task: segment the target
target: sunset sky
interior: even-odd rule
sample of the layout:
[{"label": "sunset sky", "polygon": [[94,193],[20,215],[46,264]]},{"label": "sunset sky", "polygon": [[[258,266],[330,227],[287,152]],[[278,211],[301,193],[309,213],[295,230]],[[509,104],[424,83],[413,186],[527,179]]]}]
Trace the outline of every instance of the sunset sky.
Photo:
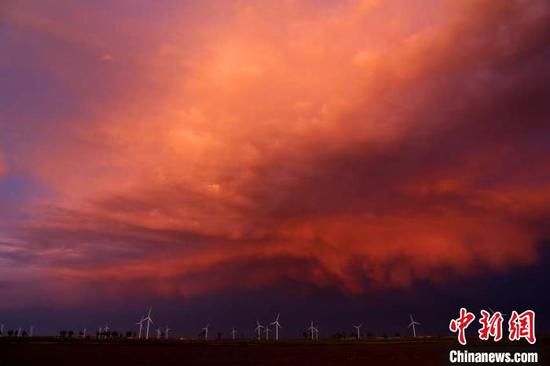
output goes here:
[{"label": "sunset sky", "polygon": [[538,310],[540,326],[549,328],[550,300],[544,278],[550,275],[550,3],[542,0],[492,1],[323,0],[233,1],[121,0],[117,1],[7,0],[0,3],[0,322],[16,328],[31,322],[52,333],[62,327],[96,327],[107,321],[125,331],[151,303],[159,320],[189,335],[209,321],[221,328],[253,326],[257,317],[268,321],[279,310],[287,333],[300,331],[312,316],[332,332],[362,321],[374,332],[406,333],[408,314],[413,311],[428,331],[444,334],[451,315],[462,305]]}]

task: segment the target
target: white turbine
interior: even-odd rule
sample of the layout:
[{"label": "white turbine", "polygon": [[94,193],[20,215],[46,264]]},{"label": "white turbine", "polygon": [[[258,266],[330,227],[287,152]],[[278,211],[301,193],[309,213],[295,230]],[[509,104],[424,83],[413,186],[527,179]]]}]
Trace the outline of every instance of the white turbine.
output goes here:
[{"label": "white turbine", "polygon": [[277,314],[275,321],[270,324],[273,325],[275,329],[275,340],[278,341],[279,339],[279,334],[278,332],[279,328],[282,328],[281,324],[279,322],[279,315],[281,314]]},{"label": "white turbine", "polygon": [[209,324],[208,324],[203,328],[202,328],[204,332],[204,338],[206,342],[208,339],[208,334]]},{"label": "white turbine", "polygon": [[271,331],[271,329],[270,329],[268,324],[265,328],[264,333],[265,331],[266,336],[266,340],[269,340],[269,334]]},{"label": "white turbine", "polygon": [[136,323],[136,325],[139,325],[138,338],[139,339],[141,339],[142,331],[143,327],[143,323],[145,320],[145,318],[142,318],[141,320]]},{"label": "white turbine", "polygon": [[101,339],[103,331],[103,328],[99,327],[98,332],[98,338]]},{"label": "white turbine", "polygon": [[421,323],[420,322],[416,322],[413,318],[412,314],[410,314],[410,319],[411,321],[408,326],[409,328],[412,327],[413,333],[413,337],[417,338],[416,337],[416,334],[415,325],[421,325]]},{"label": "white turbine", "polygon": [[146,331],[146,340],[150,339],[149,338],[149,335],[150,325],[154,324],[153,320],[151,318],[152,307],[150,307],[147,316],[142,320],[147,322]]},{"label": "white turbine", "polygon": [[307,328],[307,331],[309,331],[311,335],[311,340],[314,340],[315,332],[317,331],[318,333],[318,329],[314,326],[314,324],[312,320],[309,328]]},{"label": "white turbine", "polygon": [[357,340],[361,339],[360,338],[360,329],[362,325],[363,324],[358,324],[360,325],[355,326],[357,325],[352,326],[356,329],[357,333]]},{"label": "white turbine", "polygon": [[86,334],[87,330],[85,327],[82,332],[82,337],[85,338],[86,338]]},{"label": "white turbine", "polygon": [[263,328],[265,327],[261,325],[257,319],[257,325],[255,329],[255,330],[257,333],[257,339],[260,340],[261,338],[261,332],[262,328]]},{"label": "white turbine", "polygon": [[166,326],[165,329],[165,338],[168,339],[169,337],[169,332],[172,330]]},{"label": "white turbine", "polygon": [[21,337],[22,335],[22,328],[20,327],[18,328],[17,337]]},{"label": "white turbine", "polygon": [[157,334],[157,339],[160,339],[161,337],[162,332],[160,328],[159,328],[156,330]]},{"label": "white turbine", "polygon": [[234,327],[231,332],[232,336],[232,340],[235,341],[236,339],[236,333],[237,331]]}]

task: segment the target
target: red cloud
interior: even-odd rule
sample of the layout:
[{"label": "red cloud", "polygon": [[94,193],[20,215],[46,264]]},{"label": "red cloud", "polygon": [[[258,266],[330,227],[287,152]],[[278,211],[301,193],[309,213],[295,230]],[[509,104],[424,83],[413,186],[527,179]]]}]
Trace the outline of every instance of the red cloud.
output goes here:
[{"label": "red cloud", "polygon": [[[391,5],[361,8],[354,2],[334,7],[236,5],[229,18],[212,25],[193,24],[194,40],[155,28],[150,54],[139,48],[116,54],[109,64],[116,101],[106,106],[82,100],[95,113],[77,114],[63,123],[46,141],[31,135],[34,145],[23,151],[23,166],[44,181],[56,196],[28,209],[34,218],[17,229],[19,254],[11,259],[23,263],[28,277],[60,278],[72,293],[96,285],[107,292],[130,291],[135,280],[163,294],[195,295],[235,286],[262,286],[285,278],[356,292],[378,287],[410,285],[416,281],[444,281],[449,273],[467,276],[535,262],[538,242],[548,234],[540,223],[547,217],[550,198],[547,107],[549,8],[545,3],[479,2],[461,9],[414,9],[411,17],[432,10],[427,26],[397,14]],[[126,79],[126,67],[136,80]],[[51,59],[54,70],[59,59]]]}]

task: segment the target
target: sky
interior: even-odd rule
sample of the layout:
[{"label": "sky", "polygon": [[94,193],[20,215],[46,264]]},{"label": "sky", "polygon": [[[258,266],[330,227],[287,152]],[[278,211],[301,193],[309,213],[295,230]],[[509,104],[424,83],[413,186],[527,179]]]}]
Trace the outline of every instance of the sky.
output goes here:
[{"label": "sky", "polygon": [[408,314],[414,311],[428,334],[446,334],[448,322],[461,306],[502,308],[506,312],[531,308],[537,310],[540,329],[550,329],[547,317],[550,301],[543,278],[550,276],[550,43],[550,3],[541,0],[463,1],[348,0],[214,1],[4,1],[0,2],[0,293],[0,321],[13,328],[33,322],[44,334],[66,327],[95,327],[104,322],[127,329],[153,304],[156,316],[180,332],[193,335],[208,321],[223,332],[235,325],[250,332],[257,318],[267,321],[278,311],[288,336],[299,333],[313,316],[328,333],[362,322],[376,334],[406,333]]}]

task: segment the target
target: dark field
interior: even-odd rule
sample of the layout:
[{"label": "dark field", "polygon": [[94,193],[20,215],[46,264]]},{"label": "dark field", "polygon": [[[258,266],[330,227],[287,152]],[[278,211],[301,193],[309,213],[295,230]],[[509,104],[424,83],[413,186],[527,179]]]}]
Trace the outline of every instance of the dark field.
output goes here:
[{"label": "dark field", "polygon": [[[459,348],[455,339],[375,341],[369,342],[322,342],[316,344],[286,341],[277,344],[216,342],[208,343],[159,342],[143,343],[126,341],[115,342],[73,341],[69,342],[41,339],[35,339],[31,342],[22,340],[16,341],[4,339],[0,341],[0,366],[27,365],[91,365],[95,366],[114,365],[120,366],[131,365],[273,365],[442,365],[448,364],[448,350]],[[497,346],[479,345],[468,345],[467,351],[494,351],[509,352],[522,351],[539,351],[539,365],[548,364],[548,339],[537,342],[537,346],[526,346],[522,344],[501,343]]]}]

